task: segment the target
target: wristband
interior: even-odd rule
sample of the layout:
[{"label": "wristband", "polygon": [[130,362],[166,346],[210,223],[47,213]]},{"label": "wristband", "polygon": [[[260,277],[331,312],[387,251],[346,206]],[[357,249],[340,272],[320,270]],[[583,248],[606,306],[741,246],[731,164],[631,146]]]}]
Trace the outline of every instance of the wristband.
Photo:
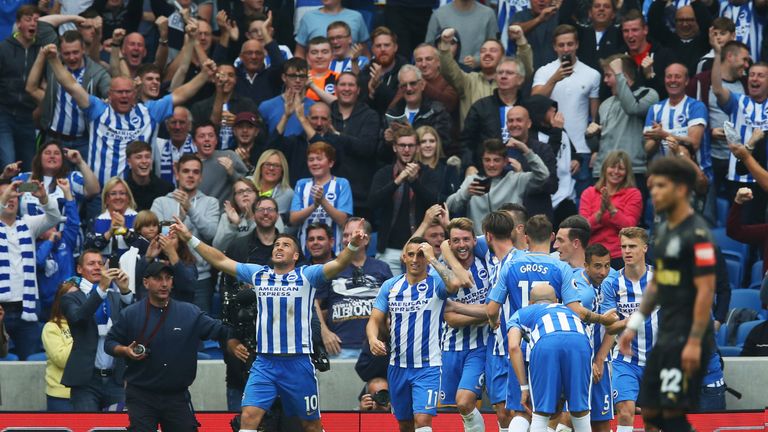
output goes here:
[{"label": "wristband", "polygon": [[350,242],[347,247],[350,251],[355,252],[357,252],[358,251],[360,247],[359,246],[355,246]]},{"label": "wristband", "polygon": [[529,385],[521,385],[520,388],[521,391],[529,391]]},{"label": "wristband", "polygon": [[187,242],[190,248],[195,249],[201,242],[197,237],[193,236],[187,241]]},{"label": "wristband", "polygon": [[638,310],[633,313],[630,317],[625,327],[636,332],[637,332],[644,323],[646,319],[645,315]]},{"label": "wristband", "polygon": [[158,43],[164,45],[168,44],[168,39],[160,39],[159,38]]}]

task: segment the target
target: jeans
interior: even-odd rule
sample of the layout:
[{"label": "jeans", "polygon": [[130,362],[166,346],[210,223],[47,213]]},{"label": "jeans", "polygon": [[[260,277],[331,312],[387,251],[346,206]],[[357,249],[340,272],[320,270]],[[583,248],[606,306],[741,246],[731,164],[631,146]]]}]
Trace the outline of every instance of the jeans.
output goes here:
[{"label": "jeans", "polygon": [[209,279],[197,280],[194,284],[194,298],[193,303],[199,307],[204,312],[210,315],[211,312],[212,300],[215,284],[215,280],[212,278],[207,278]]},{"label": "jeans", "polygon": [[27,171],[31,170],[31,163],[36,151],[35,138],[35,127],[32,118],[31,113],[26,114],[14,115],[4,110],[0,109],[0,166],[4,167],[8,164],[18,161],[22,161],[22,171]]},{"label": "jeans", "polygon": [[21,320],[21,302],[4,303],[2,305],[5,311],[5,317],[3,321],[5,325],[6,330],[14,344],[13,352],[18,356],[20,360],[25,360],[30,355],[42,351],[41,340],[41,325],[37,322],[32,322]]},{"label": "jeans", "polygon": [[55,397],[46,394],[47,406],[47,412],[70,412],[73,410],[72,405],[70,399]]},{"label": "jeans", "polygon": [[123,387],[115,383],[113,376],[103,377],[97,374],[95,368],[91,378],[87,385],[71,387],[71,402],[74,411],[81,412],[95,412],[104,411],[112,405],[125,403],[125,392]]},{"label": "jeans", "polygon": [[85,161],[88,162],[89,158],[89,136],[87,132],[84,136],[68,141],[53,138],[49,137],[48,142],[58,142],[62,146],[68,149],[77,150]]},{"label": "jeans", "polygon": [[726,409],[725,392],[725,386],[720,386],[716,387],[702,387],[697,412],[721,411]]}]

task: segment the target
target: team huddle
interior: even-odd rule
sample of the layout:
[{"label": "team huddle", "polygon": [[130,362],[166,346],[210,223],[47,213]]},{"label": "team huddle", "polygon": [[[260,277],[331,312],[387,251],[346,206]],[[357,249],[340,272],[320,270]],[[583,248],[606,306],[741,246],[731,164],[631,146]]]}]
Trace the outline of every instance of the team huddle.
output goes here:
[{"label": "team huddle", "polygon": [[[641,407],[647,430],[690,431],[684,412],[694,407],[714,344],[710,317],[714,286],[715,250],[705,221],[693,212],[687,200],[695,178],[689,167],[664,158],[653,165],[650,183],[655,209],[667,220],[656,230],[653,245],[655,267],[645,263],[649,244],[648,231],[638,227],[624,228],[619,235],[625,268],[611,271],[609,250],[599,244],[588,245],[590,224],[578,215],[564,220],[553,239],[559,258],[550,254],[554,229],[546,217],[536,215],[526,221],[522,207],[510,204],[483,219],[483,236],[475,238],[470,219],[454,218],[448,226],[448,238],[441,247],[441,257],[438,261],[432,247],[421,238],[412,238],[403,249],[405,273],[384,283],[376,299],[366,332],[373,354],[390,356],[388,376],[393,411],[403,431],[431,432],[431,421],[439,406],[457,406],[467,432],[486,430],[476,406],[484,387],[497,414],[500,431],[545,431],[557,425],[562,411],[567,410],[574,431],[608,430],[616,406],[620,432],[633,431],[635,404]],[[389,338],[380,336],[388,326]]]}]

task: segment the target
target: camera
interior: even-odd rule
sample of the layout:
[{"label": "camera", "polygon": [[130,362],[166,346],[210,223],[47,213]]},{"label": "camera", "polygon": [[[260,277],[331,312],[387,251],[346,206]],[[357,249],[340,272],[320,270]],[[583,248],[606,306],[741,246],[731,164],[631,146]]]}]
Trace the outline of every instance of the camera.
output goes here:
[{"label": "camera", "polygon": [[142,344],[138,344],[132,348],[133,353],[137,355],[149,355],[149,349],[147,348]]},{"label": "camera", "polygon": [[371,395],[371,397],[376,404],[380,406],[385,407],[390,403],[390,394],[388,390],[383,389]]}]

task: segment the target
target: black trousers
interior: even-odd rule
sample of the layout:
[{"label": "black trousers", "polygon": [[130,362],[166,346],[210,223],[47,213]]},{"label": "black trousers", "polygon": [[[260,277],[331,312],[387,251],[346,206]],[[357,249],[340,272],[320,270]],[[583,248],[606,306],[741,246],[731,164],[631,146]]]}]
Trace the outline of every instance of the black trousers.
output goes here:
[{"label": "black trousers", "polygon": [[126,404],[130,423],[128,430],[134,432],[156,432],[158,424],[162,427],[163,432],[188,432],[197,431],[199,424],[195,417],[190,394],[188,390],[174,393],[159,393],[129,385],[126,389]]}]

